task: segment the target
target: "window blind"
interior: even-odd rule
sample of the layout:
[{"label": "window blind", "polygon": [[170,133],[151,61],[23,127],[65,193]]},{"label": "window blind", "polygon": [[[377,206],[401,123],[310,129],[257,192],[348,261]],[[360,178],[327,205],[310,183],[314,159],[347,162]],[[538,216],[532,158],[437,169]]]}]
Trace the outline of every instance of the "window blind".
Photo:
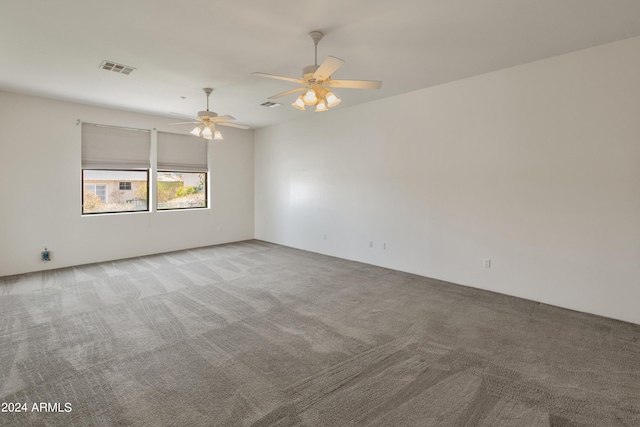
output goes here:
[{"label": "window blind", "polygon": [[140,169],[150,169],[150,132],[146,130],[137,130],[83,123],[82,128],[82,169],[115,169],[119,170]]},{"label": "window blind", "polygon": [[207,141],[193,136],[161,132],[157,132],[157,163],[159,171],[200,172],[208,172]]}]

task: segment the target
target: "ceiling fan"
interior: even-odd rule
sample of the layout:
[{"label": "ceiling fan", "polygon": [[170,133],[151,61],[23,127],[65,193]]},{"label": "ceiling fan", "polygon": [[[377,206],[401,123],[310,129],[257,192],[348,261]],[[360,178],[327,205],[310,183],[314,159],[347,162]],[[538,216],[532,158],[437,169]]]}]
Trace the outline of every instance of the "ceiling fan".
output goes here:
[{"label": "ceiling fan", "polygon": [[222,140],[223,138],[220,131],[217,129],[216,125],[232,127],[243,129],[249,129],[249,126],[232,123],[228,123],[229,120],[235,120],[235,118],[229,115],[220,116],[216,113],[209,110],[209,97],[213,90],[212,88],[204,88],[203,91],[205,92],[207,99],[207,107],[206,111],[199,111],[197,117],[185,116],[197,121],[171,123],[171,125],[182,124],[190,124],[194,123],[199,125],[194,128],[190,133],[196,136],[209,140]]},{"label": "ceiling fan", "polygon": [[313,31],[308,34],[313,41],[315,46],[315,61],[314,65],[310,65],[303,68],[303,77],[299,79],[284,76],[255,72],[253,74],[264,77],[294,82],[304,86],[269,97],[269,99],[275,99],[299,92],[303,92],[291,106],[301,110],[305,110],[305,106],[315,106],[315,112],[321,112],[326,111],[330,108],[338,105],[341,101],[329,88],[379,89],[382,85],[382,81],[354,80],[332,80],[331,75],[346,61],[329,55],[319,66],[317,63],[317,48],[319,41],[323,38],[324,34],[319,31]]}]

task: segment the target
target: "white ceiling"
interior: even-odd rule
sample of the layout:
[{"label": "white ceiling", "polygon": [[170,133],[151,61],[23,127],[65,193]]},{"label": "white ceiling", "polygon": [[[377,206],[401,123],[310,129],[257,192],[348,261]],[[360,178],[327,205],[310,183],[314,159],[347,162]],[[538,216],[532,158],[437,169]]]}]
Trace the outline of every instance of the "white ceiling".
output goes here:
[{"label": "white ceiling", "polygon": [[[214,87],[210,110],[235,116],[238,122],[256,128],[315,113],[309,110],[303,112],[290,107],[296,95],[282,98],[283,107],[267,108],[260,106],[269,96],[296,87],[293,83],[251,76],[254,71],[300,77],[302,67],[313,64],[313,43],[307,33],[318,29],[326,34],[318,49],[319,62],[331,54],[347,61],[332,77],[336,79],[383,80],[381,91],[339,89],[335,91],[343,100],[341,108],[606,43],[640,35],[640,1],[636,0],[208,0],[1,0],[0,5],[0,89],[108,107],[167,116],[169,123],[172,111],[190,116],[206,108],[203,87]],[[106,59],[138,68],[129,76],[103,70],[98,67]]]}]

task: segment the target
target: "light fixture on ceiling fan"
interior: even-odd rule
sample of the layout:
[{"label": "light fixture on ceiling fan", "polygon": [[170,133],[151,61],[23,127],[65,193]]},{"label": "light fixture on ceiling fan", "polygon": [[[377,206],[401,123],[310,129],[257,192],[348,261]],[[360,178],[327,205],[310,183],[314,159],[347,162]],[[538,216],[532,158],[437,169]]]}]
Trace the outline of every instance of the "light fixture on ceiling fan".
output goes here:
[{"label": "light fixture on ceiling fan", "polygon": [[324,34],[319,31],[313,31],[308,34],[314,43],[315,49],[315,60],[314,64],[303,68],[303,75],[302,79],[297,79],[284,76],[255,72],[253,74],[264,77],[294,82],[305,86],[294,89],[269,97],[269,99],[274,99],[300,92],[304,92],[291,105],[300,110],[305,110],[305,106],[315,106],[315,112],[323,112],[341,103],[341,101],[333,92],[329,87],[365,89],[379,89],[383,83],[379,81],[353,80],[332,80],[331,75],[346,61],[329,55],[319,66],[317,63],[317,48],[319,41],[323,38]]},{"label": "light fixture on ceiling fan", "polygon": [[205,92],[207,100],[206,111],[202,111],[198,112],[198,116],[191,119],[198,121],[171,123],[172,125],[179,124],[189,124],[194,123],[199,124],[190,133],[196,136],[209,140],[222,140],[224,139],[221,133],[215,125],[219,125],[244,129],[249,129],[248,126],[226,122],[229,120],[235,120],[235,118],[229,115],[222,116],[218,116],[218,114],[209,110],[209,97],[213,90],[212,88],[204,88],[203,91]]}]

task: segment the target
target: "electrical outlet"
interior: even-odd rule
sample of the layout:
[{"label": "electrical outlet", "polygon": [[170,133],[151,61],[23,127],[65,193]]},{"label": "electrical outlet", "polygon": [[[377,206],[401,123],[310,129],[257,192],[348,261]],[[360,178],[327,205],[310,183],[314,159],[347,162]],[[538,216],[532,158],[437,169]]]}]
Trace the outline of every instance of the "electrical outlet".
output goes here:
[{"label": "electrical outlet", "polygon": [[486,268],[491,268],[491,259],[483,259],[483,267]]},{"label": "electrical outlet", "polygon": [[41,255],[41,260],[44,261],[51,261],[51,253],[45,245],[43,252],[42,250]]}]

